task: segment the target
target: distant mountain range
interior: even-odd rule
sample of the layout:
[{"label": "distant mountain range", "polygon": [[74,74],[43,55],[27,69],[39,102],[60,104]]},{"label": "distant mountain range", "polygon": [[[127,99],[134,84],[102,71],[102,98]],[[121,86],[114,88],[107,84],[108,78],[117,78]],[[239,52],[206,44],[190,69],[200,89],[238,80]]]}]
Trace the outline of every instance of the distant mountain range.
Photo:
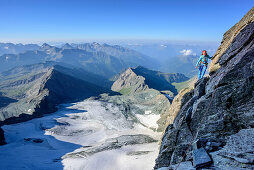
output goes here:
[{"label": "distant mountain range", "polygon": [[100,51],[112,56],[116,56],[118,58],[122,60],[126,63],[132,67],[136,66],[137,62],[140,65],[150,68],[158,68],[159,64],[157,61],[148,55],[145,55],[139,52],[130,49],[125,47],[125,48],[118,45],[113,45],[113,46],[106,44],[99,45],[101,44],[95,42],[93,42],[95,43],[74,44],[70,44],[74,47],[91,52],[93,52]]},{"label": "distant mountain range", "polygon": [[40,46],[36,44],[24,44],[26,45],[19,43],[20,44],[6,43],[0,43],[0,55],[7,54],[15,54],[22,53],[29,50],[35,50],[39,49]]},{"label": "distant mountain range", "polygon": [[189,77],[193,77],[193,76],[197,75],[198,71],[195,68],[196,62],[198,61],[199,57],[200,56],[194,55],[180,55],[175,57],[169,58],[163,62],[162,63],[160,67],[160,70],[164,71],[162,72],[177,73],[181,73]]},{"label": "distant mountain range", "polygon": [[163,72],[174,73],[182,73],[189,77],[192,77],[198,73],[195,69],[195,65],[202,50],[205,48],[212,57],[218,44],[213,43],[209,44],[195,44],[189,45],[185,43],[173,43],[141,44],[122,44],[124,46],[95,43],[84,43],[80,44],[70,43],[66,43],[60,46],[52,46],[46,43],[41,46],[34,44],[29,44],[25,45],[21,44],[4,43],[0,43],[0,63],[2,66],[0,72],[11,68],[20,65],[32,64],[40,62],[53,61],[65,63],[79,67],[93,73],[98,74],[107,78],[111,77],[120,72],[123,71],[129,67],[135,67],[139,65],[146,67],[146,68],[159,70]]},{"label": "distant mountain range", "polygon": [[[0,58],[0,62],[1,66],[0,71],[6,70],[16,66],[38,63],[38,62],[53,61],[60,62],[75,66],[100,75],[108,78],[114,75],[127,68],[136,66],[141,65],[148,67],[154,68],[158,67],[158,62],[150,57],[129,49],[118,46],[112,46],[105,44],[101,45],[97,43],[85,44],[65,44],[60,48],[53,46],[51,46],[45,43],[41,46],[33,45],[23,45],[23,50],[19,50],[20,43],[16,45],[12,44],[2,44],[3,48],[0,49],[1,53],[5,53]],[[9,51],[1,50],[6,48],[10,46],[15,50]],[[18,51],[22,51],[19,54]],[[7,53],[10,52],[11,54]]]}]

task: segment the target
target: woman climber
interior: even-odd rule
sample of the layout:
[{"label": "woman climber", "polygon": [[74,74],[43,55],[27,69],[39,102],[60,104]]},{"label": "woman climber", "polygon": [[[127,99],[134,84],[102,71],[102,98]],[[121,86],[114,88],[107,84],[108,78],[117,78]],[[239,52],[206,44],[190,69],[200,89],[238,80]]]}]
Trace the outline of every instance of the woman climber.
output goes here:
[{"label": "woman climber", "polygon": [[211,57],[208,55],[206,50],[204,50],[203,49],[202,54],[199,59],[197,63],[195,68],[197,69],[198,66],[199,68],[198,80],[199,79],[201,79],[204,75],[206,71],[208,64],[208,59],[212,59],[214,57]]}]

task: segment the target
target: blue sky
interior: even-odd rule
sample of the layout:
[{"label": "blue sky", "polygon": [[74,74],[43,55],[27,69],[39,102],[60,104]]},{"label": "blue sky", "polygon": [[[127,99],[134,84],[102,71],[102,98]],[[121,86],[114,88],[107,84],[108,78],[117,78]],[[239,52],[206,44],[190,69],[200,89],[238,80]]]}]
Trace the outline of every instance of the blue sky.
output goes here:
[{"label": "blue sky", "polygon": [[226,31],[243,17],[254,5],[254,0],[88,0],[15,0],[0,0],[0,11],[1,15],[0,30],[0,41],[9,42],[17,42],[68,41],[73,42],[77,41],[94,40],[134,39],[165,40],[211,41],[221,42],[223,33]]}]

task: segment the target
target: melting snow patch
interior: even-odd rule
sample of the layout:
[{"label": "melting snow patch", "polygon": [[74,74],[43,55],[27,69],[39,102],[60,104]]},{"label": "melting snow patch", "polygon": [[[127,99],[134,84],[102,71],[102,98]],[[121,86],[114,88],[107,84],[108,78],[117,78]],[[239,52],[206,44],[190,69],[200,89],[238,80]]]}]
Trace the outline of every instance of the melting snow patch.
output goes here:
[{"label": "melting snow patch", "polygon": [[161,115],[151,114],[147,114],[143,115],[137,114],[136,116],[142,124],[143,124],[148,127],[157,129],[158,127],[157,121],[159,120],[160,116]]}]

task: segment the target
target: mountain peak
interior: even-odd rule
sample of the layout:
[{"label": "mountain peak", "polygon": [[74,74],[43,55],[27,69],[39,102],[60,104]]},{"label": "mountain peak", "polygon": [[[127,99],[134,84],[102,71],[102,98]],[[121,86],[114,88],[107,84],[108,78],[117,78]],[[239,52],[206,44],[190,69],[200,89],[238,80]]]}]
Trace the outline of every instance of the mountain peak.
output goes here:
[{"label": "mountain peak", "polygon": [[100,46],[100,44],[96,42],[94,42],[90,45],[95,46]]},{"label": "mountain peak", "polygon": [[64,49],[73,49],[73,45],[72,47],[69,43],[65,43],[62,47]]},{"label": "mountain peak", "polygon": [[124,93],[126,94],[138,92],[143,91],[147,89],[148,89],[148,85],[145,82],[145,78],[141,76],[139,76],[134,73],[132,68],[128,68],[126,71],[121,74],[117,80],[113,83],[112,88],[111,86],[112,91],[116,91],[121,93],[124,94]]},{"label": "mountain peak", "polygon": [[117,80],[113,84],[111,89],[114,91],[120,91],[124,89],[128,89],[130,93],[131,92],[136,92],[145,90],[149,88],[152,88],[160,91],[167,90],[171,91],[176,95],[177,91],[173,85],[171,85],[171,83],[176,82],[182,82],[188,80],[188,78],[182,74],[174,74],[164,73],[157,71],[150,70],[142,66],[138,66],[134,68],[128,68],[125,72],[121,74]]},{"label": "mountain peak", "polygon": [[53,47],[49,45],[50,44],[44,43],[43,44],[41,47],[43,49],[47,49]]}]

